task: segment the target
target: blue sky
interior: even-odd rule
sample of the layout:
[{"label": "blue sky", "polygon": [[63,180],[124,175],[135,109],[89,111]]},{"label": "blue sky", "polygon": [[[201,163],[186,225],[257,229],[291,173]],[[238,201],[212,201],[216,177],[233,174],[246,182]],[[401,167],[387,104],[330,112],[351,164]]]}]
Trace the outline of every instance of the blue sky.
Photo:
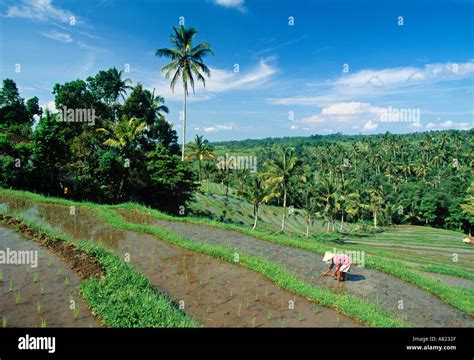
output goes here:
[{"label": "blue sky", "polygon": [[[180,134],[179,112],[182,108],[182,91],[177,87],[174,94],[159,70],[166,60],[154,57],[156,48],[168,47],[171,30],[183,16],[186,25],[198,28],[197,41],[206,40],[212,44],[215,55],[206,59],[212,73],[205,89],[200,84],[188,102],[188,139],[198,133],[213,141],[238,139],[323,134],[338,132],[368,134],[389,131],[400,133],[451,128],[468,129],[474,124],[474,6],[473,1],[400,1],[206,0],[139,0],[135,1],[89,0],[75,1],[26,0],[14,1],[0,0],[0,76],[16,80],[23,98],[38,96],[43,105],[53,108],[52,84],[86,77],[113,66],[121,68],[129,64],[130,72],[124,75],[164,96],[171,111],[168,119]],[[20,72],[15,72],[16,63],[21,66]],[[240,72],[233,71],[237,63]],[[291,16],[295,24],[288,24]]]}]

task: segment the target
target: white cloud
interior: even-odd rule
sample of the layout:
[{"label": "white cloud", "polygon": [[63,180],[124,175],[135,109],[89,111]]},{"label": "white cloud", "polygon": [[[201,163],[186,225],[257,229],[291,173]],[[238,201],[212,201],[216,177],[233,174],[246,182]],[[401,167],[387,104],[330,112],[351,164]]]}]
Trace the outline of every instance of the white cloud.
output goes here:
[{"label": "white cloud", "polygon": [[233,125],[231,124],[223,124],[221,125],[217,125],[209,127],[205,127],[201,130],[204,131],[206,133],[210,133],[219,131],[232,130],[233,130]]},{"label": "white cloud", "polygon": [[370,120],[364,125],[363,130],[368,131],[370,131],[375,129],[379,126],[376,123],[371,120]]},{"label": "white cloud", "polygon": [[40,33],[44,36],[50,39],[61,42],[66,43],[70,43],[72,42],[72,38],[70,34],[66,33],[64,33],[54,30],[51,31],[46,33]]},{"label": "white cloud", "polygon": [[[247,72],[242,72],[236,73],[230,70],[224,70],[210,67],[211,77],[206,80],[206,88],[200,83],[195,82],[196,93],[190,95],[189,100],[192,101],[207,100],[213,98],[215,94],[232,90],[253,88],[262,85],[270,80],[278,70],[272,63],[273,58],[266,58],[260,60],[257,66]],[[163,74],[160,74],[160,80],[147,88],[155,88],[157,93],[169,100],[176,100],[181,101],[183,98],[183,89],[178,83],[173,94],[170,88],[169,80],[166,80]]]},{"label": "white cloud", "polygon": [[370,103],[354,102],[349,102],[347,103],[336,103],[322,108],[318,114],[295,121],[295,123],[299,123],[314,126],[325,124],[335,123],[355,126],[359,128],[368,121],[370,121],[369,126],[372,126],[379,120],[384,108],[371,105]]},{"label": "white cloud", "polygon": [[388,95],[394,95],[412,93],[418,93],[421,91],[416,87],[422,84],[428,84],[463,79],[474,76],[474,58],[464,63],[457,63],[451,62],[427,64],[423,67],[407,67],[389,68],[378,70],[367,69],[359,71],[349,75],[345,75],[329,81],[325,85],[327,88],[324,95],[306,96],[298,96],[282,98],[270,98],[266,100],[271,104],[282,105],[312,105],[325,106],[333,102],[350,101],[356,98],[373,98]]},{"label": "white cloud", "polygon": [[245,4],[245,0],[214,0],[214,3],[221,6],[228,8],[234,8],[242,12],[244,12],[246,11]]},{"label": "white cloud", "polygon": [[463,78],[474,74],[474,58],[464,63],[452,63],[454,62],[427,64],[423,67],[408,67],[390,68],[379,70],[362,70],[347,76],[342,76],[332,82],[335,86],[352,87],[384,87],[403,86],[416,83],[427,82],[443,81]]},{"label": "white cloud", "polygon": [[43,113],[46,109],[53,113],[57,111],[56,106],[54,101],[51,101],[45,104],[40,104],[40,106],[43,111]]},{"label": "white cloud", "polygon": [[414,123],[410,123],[409,126],[412,128],[417,129],[421,129],[423,125],[421,124],[423,123],[417,122],[412,122]]},{"label": "white cloud", "polygon": [[435,130],[454,129],[463,130],[467,130],[473,128],[473,123],[469,124],[468,122],[460,122],[458,123],[451,120],[445,120],[447,121],[437,122],[439,123],[431,122],[427,123],[425,127],[428,129]]},{"label": "white cloud", "polygon": [[6,13],[6,17],[19,17],[44,22],[50,21],[54,22],[57,21],[65,24],[69,24],[71,17],[75,18],[77,24],[77,19],[73,13],[67,10],[62,9],[53,5],[51,0],[24,0],[21,4],[8,7]]}]

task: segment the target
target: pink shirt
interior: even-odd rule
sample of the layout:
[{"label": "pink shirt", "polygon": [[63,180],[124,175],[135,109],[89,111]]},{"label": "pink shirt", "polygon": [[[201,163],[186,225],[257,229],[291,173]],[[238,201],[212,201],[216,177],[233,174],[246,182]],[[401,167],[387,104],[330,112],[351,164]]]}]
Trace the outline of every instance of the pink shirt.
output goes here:
[{"label": "pink shirt", "polygon": [[336,266],[336,270],[339,270],[342,265],[348,265],[352,264],[352,261],[348,255],[344,254],[338,254],[334,256],[332,264],[330,265],[330,269],[332,269],[335,264]]}]

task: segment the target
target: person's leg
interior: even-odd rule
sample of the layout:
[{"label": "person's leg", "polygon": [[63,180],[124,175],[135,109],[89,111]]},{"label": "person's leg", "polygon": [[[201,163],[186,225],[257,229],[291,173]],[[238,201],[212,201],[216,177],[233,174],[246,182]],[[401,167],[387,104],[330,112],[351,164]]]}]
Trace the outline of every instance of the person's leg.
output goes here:
[{"label": "person's leg", "polygon": [[341,281],[346,281],[347,276],[347,272],[342,272]]},{"label": "person's leg", "polygon": [[337,271],[337,281],[340,282],[341,280],[341,271]]}]

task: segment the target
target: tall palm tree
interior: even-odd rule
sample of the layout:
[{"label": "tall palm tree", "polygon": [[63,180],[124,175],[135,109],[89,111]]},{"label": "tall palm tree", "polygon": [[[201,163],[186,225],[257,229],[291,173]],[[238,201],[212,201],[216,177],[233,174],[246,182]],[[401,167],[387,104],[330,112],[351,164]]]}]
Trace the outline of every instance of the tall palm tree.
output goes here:
[{"label": "tall palm tree", "polygon": [[119,70],[114,66],[111,70],[111,72],[113,80],[113,92],[115,99],[116,102],[120,96],[124,100],[125,100],[125,96],[128,90],[133,88],[127,84],[131,83],[131,81],[129,78],[123,79],[122,80],[123,70]]},{"label": "tall palm tree", "polygon": [[301,183],[301,188],[298,195],[299,202],[298,205],[301,208],[306,225],[306,238],[309,238],[309,230],[318,214],[320,207],[316,197],[316,191],[317,175],[311,174],[307,174],[304,179]]},{"label": "tall palm tree", "polygon": [[207,191],[208,193],[209,191],[209,184],[217,173],[218,171],[216,166],[217,165],[212,162],[207,161],[203,164],[202,169],[203,176],[206,181]]},{"label": "tall palm tree", "polygon": [[191,87],[194,93],[195,89],[194,86],[195,82],[194,77],[205,85],[205,81],[204,74],[210,77],[210,70],[203,62],[203,58],[209,54],[213,54],[210,44],[206,42],[201,42],[193,47],[192,41],[197,32],[195,28],[187,28],[181,25],[179,28],[173,27],[173,32],[170,37],[173,48],[165,48],[157,49],[155,55],[159,57],[165,57],[171,59],[171,62],[163,66],[160,71],[165,73],[166,80],[173,74],[170,86],[173,92],[177,82],[181,77],[184,93],[183,117],[182,134],[182,160],[184,161],[185,155],[186,133],[186,101],[189,94],[189,87]]},{"label": "tall palm tree", "polygon": [[370,204],[368,204],[368,206],[372,212],[374,224],[374,227],[377,228],[377,218],[378,214],[380,211],[384,200],[383,195],[381,188],[373,188],[368,190],[368,191],[370,198]]},{"label": "tall palm tree", "polygon": [[363,213],[365,208],[366,208],[362,201],[363,197],[360,189],[355,191],[347,196],[347,204],[346,211],[349,217],[358,221]]},{"label": "tall palm tree", "polygon": [[235,171],[234,174],[239,186],[237,193],[239,195],[243,195],[244,191],[244,186],[251,173],[249,168],[245,168],[244,169],[240,169]]},{"label": "tall palm tree", "polygon": [[191,143],[188,148],[190,153],[185,157],[185,160],[189,160],[197,157],[199,169],[199,182],[201,182],[201,176],[202,160],[207,159],[211,159],[215,158],[215,154],[212,153],[213,147],[209,145],[208,140],[203,140],[203,136],[196,135],[194,142]]},{"label": "tall palm tree", "polygon": [[279,150],[279,157],[272,159],[267,163],[267,171],[266,175],[270,184],[275,187],[281,190],[283,198],[283,210],[281,231],[284,231],[286,218],[287,197],[290,181],[297,176],[302,177],[303,171],[303,165],[301,160],[297,159],[294,148],[284,148]]},{"label": "tall palm tree", "polygon": [[252,203],[253,207],[254,223],[252,229],[255,230],[257,225],[259,209],[261,203],[268,200],[270,196],[271,192],[270,188],[260,176],[255,175],[251,178],[250,185],[246,190],[244,194]]},{"label": "tall palm tree", "polygon": [[336,199],[337,185],[332,177],[325,177],[317,184],[316,191],[317,200],[322,204],[323,210],[322,210],[325,220],[327,224],[327,231],[329,234],[330,227],[332,224],[333,228],[334,217],[336,210]]}]

